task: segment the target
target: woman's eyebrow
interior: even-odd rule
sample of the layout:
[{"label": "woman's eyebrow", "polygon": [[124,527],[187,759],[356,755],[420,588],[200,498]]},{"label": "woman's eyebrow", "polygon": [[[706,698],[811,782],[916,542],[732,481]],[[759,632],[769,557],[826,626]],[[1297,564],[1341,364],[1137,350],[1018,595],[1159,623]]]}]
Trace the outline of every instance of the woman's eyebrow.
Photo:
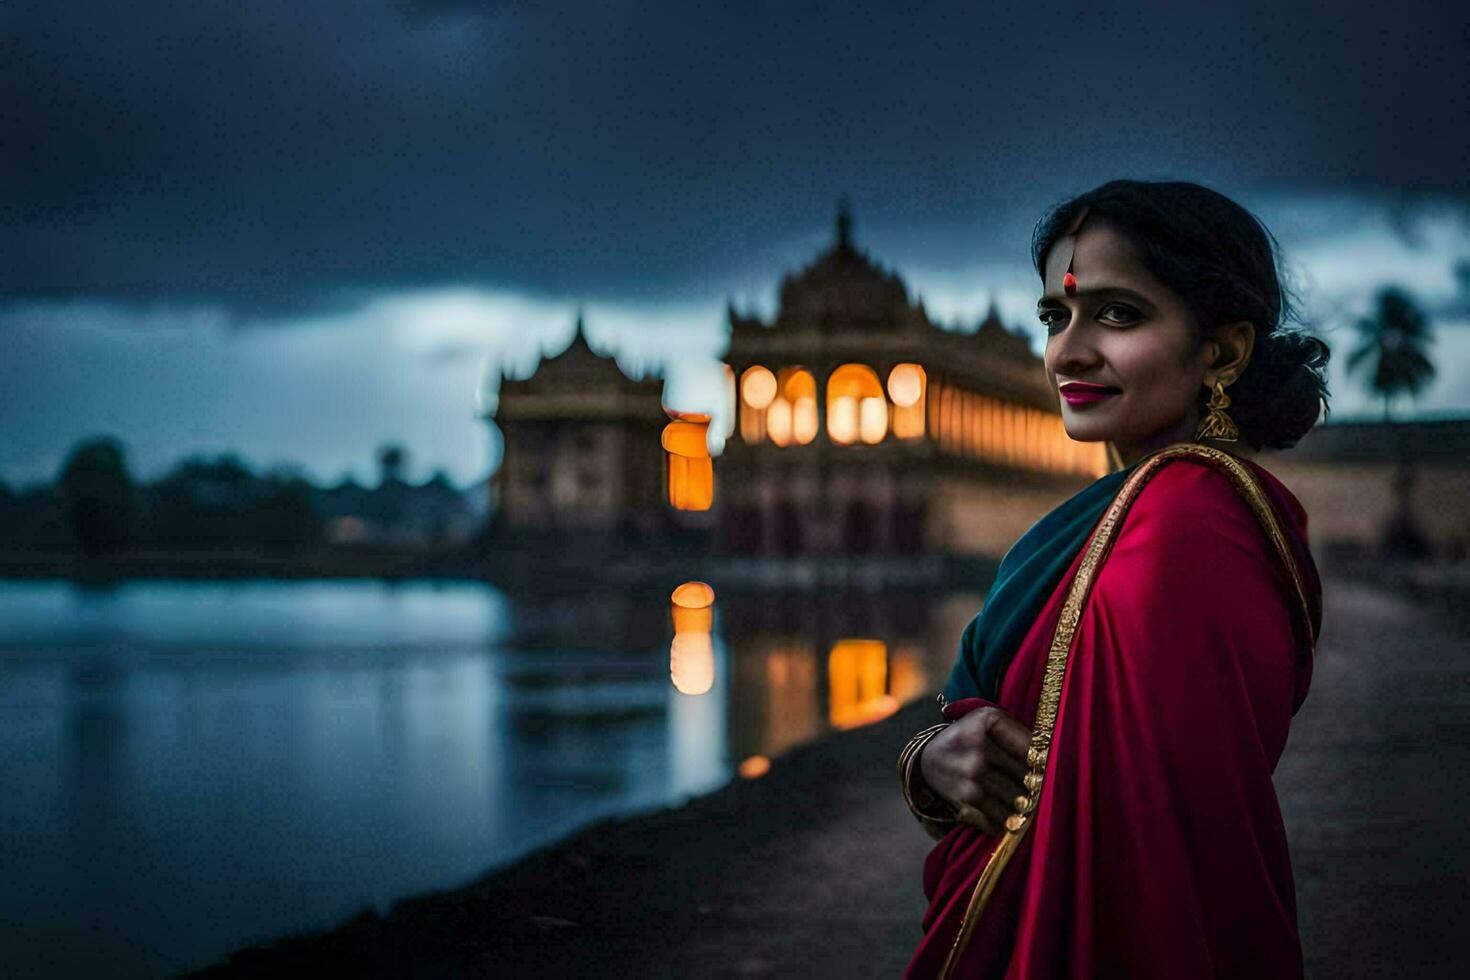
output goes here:
[{"label": "woman's eyebrow", "polygon": [[[1095,295],[1109,295],[1125,297],[1144,305],[1152,305],[1151,301],[1144,295],[1128,288],[1119,286],[1104,286],[1088,289],[1078,290],[1075,296],[1080,297]],[[1045,295],[1038,300],[1037,308],[1064,305],[1061,298],[1055,294]]]}]

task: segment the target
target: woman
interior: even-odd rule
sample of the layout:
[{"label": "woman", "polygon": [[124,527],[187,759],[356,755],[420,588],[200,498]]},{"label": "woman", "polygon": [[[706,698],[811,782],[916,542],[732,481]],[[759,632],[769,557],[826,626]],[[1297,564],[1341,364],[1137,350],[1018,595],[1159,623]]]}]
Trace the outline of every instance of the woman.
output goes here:
[{"label": "woman", "polygon": [[1218,193],[1190,183],[1113,181],[1056,207],[1038,224],[1031,253],[1044,288],[1037,312],[1048,330],[1044,364],[1070,438],[1108,442],[1117,467],[1042,518],[1006,553],[981,613],[967,627],[941,700],[943,721],[912,738],[898,760],[905,798],[938,843],[926,861],[924,936],[909,965],[908,977],[1288,977],[1302,974],[1293,882],[1283,825],[1271,781],[1291,719],[1305,697],[1320,618],[1320,585],[1306,542],[1306,514],[1291,492],[1251,458],[1262,448],[1288,448],[1313,426],[1327,404],[1325,343],[1283,326],[1292,316],[1278,276],[1274,238],[1250,213]]}]

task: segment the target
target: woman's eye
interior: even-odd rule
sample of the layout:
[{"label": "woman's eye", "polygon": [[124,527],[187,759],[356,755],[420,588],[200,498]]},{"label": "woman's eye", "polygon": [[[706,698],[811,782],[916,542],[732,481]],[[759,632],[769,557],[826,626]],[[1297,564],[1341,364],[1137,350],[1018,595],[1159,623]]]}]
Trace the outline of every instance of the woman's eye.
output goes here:
[{"label": "woman's eye", "polygon": [[1039,321],[1047,327],[1048,334],[1056,333],[1065,326],[1069,319],[1069,315],[1057,310],[1048,310],[1038,314]]},{"label": "woman's eye", "polygon": [[1138,319],[1138,314],[1128,307],[1118,304],[1109,304],[1099,311],[1099,316],[1104,317],[1111,323],[1131,323]]}]

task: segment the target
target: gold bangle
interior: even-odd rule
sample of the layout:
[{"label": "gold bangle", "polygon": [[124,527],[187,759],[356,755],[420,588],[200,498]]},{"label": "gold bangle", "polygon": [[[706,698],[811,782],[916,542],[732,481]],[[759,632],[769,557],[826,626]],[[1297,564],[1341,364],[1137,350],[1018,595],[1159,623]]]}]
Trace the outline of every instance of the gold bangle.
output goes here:
[{"label": "gold bangle", "polygon": [[906,804],[915,817],[922,822],[948,824],[956,822],[957,812],[953,805],[933,791],[923,780],[921,771],[914,767],[926,743],[951,723],[947,722],[923,730],[910,739],[899,756],[898,769],[902,791]]}]

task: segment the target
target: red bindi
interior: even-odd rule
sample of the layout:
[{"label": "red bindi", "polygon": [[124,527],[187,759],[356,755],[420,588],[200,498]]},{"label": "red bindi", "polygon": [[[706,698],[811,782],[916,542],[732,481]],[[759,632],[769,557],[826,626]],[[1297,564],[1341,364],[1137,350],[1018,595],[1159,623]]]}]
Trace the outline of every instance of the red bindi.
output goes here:
[{"label": "red bindi", "polygon": [[1063,281],[1064,290],[1067,295],[1071,296],[1076,294],[1077,286],[1077,282],[1075,276],[1069,271],[1064,274]]}]

